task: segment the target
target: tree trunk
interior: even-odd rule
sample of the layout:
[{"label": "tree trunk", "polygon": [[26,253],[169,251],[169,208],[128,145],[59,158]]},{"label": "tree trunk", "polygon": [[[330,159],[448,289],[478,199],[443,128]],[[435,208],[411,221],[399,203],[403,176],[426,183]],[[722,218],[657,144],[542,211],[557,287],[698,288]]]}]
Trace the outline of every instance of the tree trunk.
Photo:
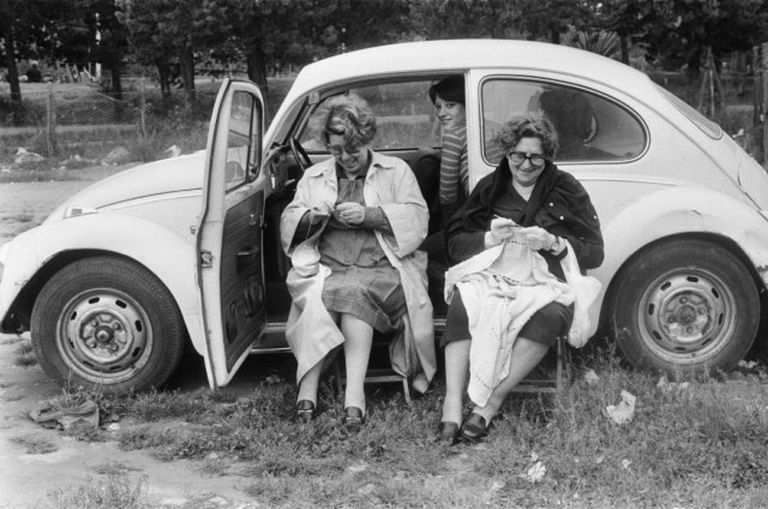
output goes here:
[{"label": "tree trunk", "polygon": [[161,93],[164,99],[169,99],[171,95],[171,74],[170,69],[166,61],[162,60],[156,60],[155,63],[158,70],[158,73],[161,90]]},{"label": "tree trunk", "polygon": [[12,102],[21,103],[22,100],[20,87],[18,70],[15,59],[15,44],[13,32],[13,28],[4,15],[0,19],[0,33],[4,34],[6,60],[5,64],[8,69],[8,79],[10,87],[10,98]]},{"label": "tree trunk", "polygon": [[112,93],[113,97],[117,100],[122,100],[121,72],[120,67],[118,63],[114,63],[111,68],[112,88]]},{"label": "tree trunk", "polygon": [[628,65],[630,64],[629,57],[629,53],[628,36],[622,35],[620,38],[621,62]]},{"label": "tree trunk", "polygon": [[194,104],[195,94],[195,90],[194,77],[195,73],[194,68],[194,55],[190,46],[185,46],[182,50],[180,56],[180,63],[182,79],[185,93],[185,102],[189,112],[191,112]]},{"label": "tree trunk", "polygon": [[[266,64],[263,52],[258,44],[254,44],[248,52],[246,56],[247,72],[249,79],[257,84],[260,88],[265,102],[265,111],[268,105],[268,88],[266,68]],[[265,112],[266,118],[271,118],[269,110]]]}]

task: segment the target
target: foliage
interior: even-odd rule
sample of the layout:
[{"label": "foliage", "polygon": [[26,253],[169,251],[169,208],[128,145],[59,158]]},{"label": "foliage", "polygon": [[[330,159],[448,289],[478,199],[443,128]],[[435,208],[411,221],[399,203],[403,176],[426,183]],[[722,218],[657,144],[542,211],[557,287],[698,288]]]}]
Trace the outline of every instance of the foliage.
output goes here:
[{"label": "foliage", "polygon": [[89,478],[87,483],[78,487],[60,488],[49,491],[48,496],[54,506],[59,509],[148,509],[153,506],[149,503],[146,481],[146,476],[141,476],[134,480],[130,479],[126,474],[112,472],[101,478],[97,479]]},{"label": "foliage", "polygon": [[574,47],[612,58],[618,58],[620,55],[619,38],[615,32],[605,31],[604,30],[588,32],[571,28],[562,37],[561,43],[565,45]]}]

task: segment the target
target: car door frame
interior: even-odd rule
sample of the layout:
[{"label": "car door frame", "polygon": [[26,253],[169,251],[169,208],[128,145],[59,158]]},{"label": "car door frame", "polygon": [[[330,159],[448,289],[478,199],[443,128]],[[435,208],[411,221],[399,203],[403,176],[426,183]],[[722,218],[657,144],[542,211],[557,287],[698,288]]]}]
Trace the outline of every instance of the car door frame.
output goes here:
[{"label": "car door frame", "polygon": [[[262,167],[262,151],[265,128],[264,100],[259,87],[248,81],[226,79],[221,85],[213,110],[208,137],[203,187],[202,208],[196,231],[197,286],[200,292],[201,314],[205,343],[205,366],[210,388],[215,389],[229,383],[250,352],[252,344],[262,337],[266,326],[263,262],[262,232],[264,217],[264,201],[271,188],[269,180]],[[228,158],[233,99],[237,93],[249,94],[253,99],[253,109],[251,113],[248,151],[243,182],[228,189],[227,170],[232,171]],[[225,237],[232,220],[228,213],[234,210],[241,212],[245,207],[248,215],[237,219],[238,239],[247,239],[248,247],[238,247],[227,257]],[[249,267],[249,274],[245,281],[233,281],[228,269],[232,263]],[[245,322],[250,326],[247,331],[230,323],[230,309],[238,322]],[[238,298],[227,304],[221,300],[234,291]],[[232,290],[232,284],[240,283],[243,288]]]}]

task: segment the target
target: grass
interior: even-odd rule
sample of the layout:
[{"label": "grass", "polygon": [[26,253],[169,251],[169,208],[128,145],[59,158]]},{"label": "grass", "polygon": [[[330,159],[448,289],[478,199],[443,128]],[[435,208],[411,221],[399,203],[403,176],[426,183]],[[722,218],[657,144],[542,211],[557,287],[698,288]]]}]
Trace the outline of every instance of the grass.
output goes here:
[{"label": "grass", "polygon": [[53,506],[58,509],[143,509],[153,507],[149,502],[145,477],[140,476],[134,480],[122,473],[108,473],[105,477],[98,479],[91,479],[82,486],[56,489],[49,492],[48,496]]},{"label": "grass", "polygon": [[[768,391],[764,388],[768,378],[763,367],[751,366],[729,376],[725,383],[710,377],[671,381],[689,384],[660,386],[658,376],[623,368],[613,353],[600,350],[573,360],[569,383],[559,399],[513,395],[486,441],[478,445],[437,446],[431,439],[439,417],[441,385],[408,406],[395,386],[371,386],[369,393],[369,420],[361,433],[351,436],[341,429],[342,403],[330,380],[321,390],[319,415],[308,425],[291,421],[296,389],[290,383],[272,384],[264,376],[244,394],[237,390],[156,392],[119,397],[102,397],[98,404],[131,423],[118,432],[118,445],[125,450],[147,449],[160,460],[198,459],[199,470],[209,475],[239,476],[245,492],[270,507],[474,507],[481,505],[512,507],[763,507],[768,475]],[[638,397],[633,422],[618,426],[606,415],[606,406],[618,403],[622,389]],[[539,462],[547,472],[535,483],[528,471]],[[589,367],[601,377],[592,385],[582,377]]]}]

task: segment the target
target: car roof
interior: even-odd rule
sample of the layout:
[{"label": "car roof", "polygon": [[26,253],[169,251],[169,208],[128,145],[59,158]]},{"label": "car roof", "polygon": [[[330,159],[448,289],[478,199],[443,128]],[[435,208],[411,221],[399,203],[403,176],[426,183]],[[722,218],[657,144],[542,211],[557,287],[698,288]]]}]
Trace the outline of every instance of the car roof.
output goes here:
[{"label": "car roof", "polygon": [[446,72],[470,68],[490,68],[497,67],[548,71],[585,77],[597,81],[610,81],[612,86],[625,90],[648,87],[649,78],[643,73],[619,62],[597,54],[562,45],[533,41],[490,39],[462,39],[456,40],[422,41],[394,44],[358,50],[324,59],[306,66],[299,74],[294,84],[297,93],[301,94],[321,83],[330,82],[329,77],[339,81],[375,75],[424,71]]}]

